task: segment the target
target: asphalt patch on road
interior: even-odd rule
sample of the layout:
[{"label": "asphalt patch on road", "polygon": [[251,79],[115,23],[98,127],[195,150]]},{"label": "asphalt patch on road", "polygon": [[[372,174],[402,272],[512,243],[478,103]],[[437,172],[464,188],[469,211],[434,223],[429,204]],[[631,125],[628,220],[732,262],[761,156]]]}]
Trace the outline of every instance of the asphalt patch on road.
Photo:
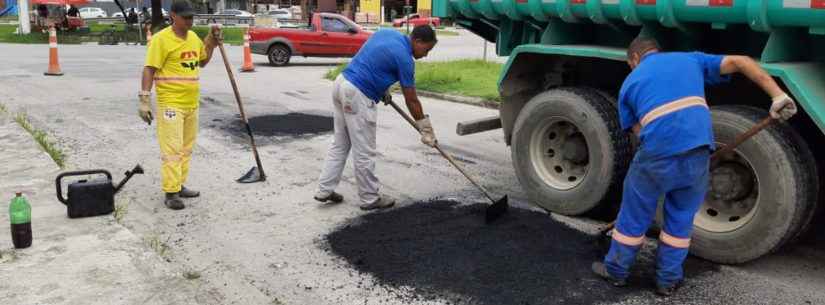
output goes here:
[{"label": "asphalt patch on road", "polygon": [[[602,258],[603,250],[595,237],[568,227],[540,212],[515,209],[493,224],[485,226],[483,216],[487,203],[462,204],[449,200],[432,200],[382,212],[370,213],[356,219],[326,236],[326,246],[330,252],[343,258],[356,270],[372,275],[380,284],[394,288],[409,287],[415,291],[414,301],[440,299],[459,304],[592,304],[617,301],[630,294],[650,293],[654,276],[653,264],[643,255],[634,269],[629,288],[615,288],[591,274],[590,266],[593,261]],[[686,264],[685,273],[689,277],[717,269],[712,263],[690,258]]]},{"label": "asphalt patch on road", "polygon": [[[313,136],[329,132],[333,130],[333,118],[329,116],[301,113],[289,113],[285,114],[276,114],[257,116],[247,118],[254,135],[257,137],[293,137],[297,138],[309,136]],[[242,121],[238,117],[222,129],[229,131],[233,135],[243,138],[247,137],[246,129]]]}]

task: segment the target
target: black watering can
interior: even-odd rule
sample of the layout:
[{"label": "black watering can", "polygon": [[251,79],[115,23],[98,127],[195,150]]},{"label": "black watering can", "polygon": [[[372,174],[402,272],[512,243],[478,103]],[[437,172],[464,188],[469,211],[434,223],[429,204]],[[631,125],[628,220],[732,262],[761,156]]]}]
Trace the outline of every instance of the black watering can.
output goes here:
[{"label": "black watering can", "polygon": [[[109,214],[114,211],[114,196],[134,174],[143,174],[144,172],[140,165],[136,165],[131,171],[126,171],[124,179],[116,186],[112,183],[112,175],[107,171],[101,169],[61,173],[55,180],[57,195],[58,200],[67,206],[68,218],[74,218],[94,216]],[[107,177],[90,180],[85,179],[76,181],[69,184],[67,198],[63,198],[61,183],[63,178],[71,176],[88,175],[101,174]]]}]

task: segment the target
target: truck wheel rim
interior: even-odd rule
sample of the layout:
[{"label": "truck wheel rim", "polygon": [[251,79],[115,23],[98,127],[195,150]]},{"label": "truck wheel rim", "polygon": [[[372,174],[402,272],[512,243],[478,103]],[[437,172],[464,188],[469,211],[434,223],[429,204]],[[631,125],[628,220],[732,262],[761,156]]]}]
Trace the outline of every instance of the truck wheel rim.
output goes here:
[{"label": "truck wheel rim", "polygon": [[750,222],[758,210],[759,196],[759,184],[758,177],[747,159],[737,152],[732,156],[720,161],[719,166],[710,173],[710,185],[705,200],[696,215],[694,223],[697,227],[708,232],[721,233],[731,232],[741,228]]},{"label": "truck wheel rim", "polygon": [[544,121],[531,135],[530,146],[530,157],[536,173],[548,185],[555,189],[562,190],[569,190],[581,184],[589,171],[589,153],[586,140],[576,125],[561,117],[553,117]]}]

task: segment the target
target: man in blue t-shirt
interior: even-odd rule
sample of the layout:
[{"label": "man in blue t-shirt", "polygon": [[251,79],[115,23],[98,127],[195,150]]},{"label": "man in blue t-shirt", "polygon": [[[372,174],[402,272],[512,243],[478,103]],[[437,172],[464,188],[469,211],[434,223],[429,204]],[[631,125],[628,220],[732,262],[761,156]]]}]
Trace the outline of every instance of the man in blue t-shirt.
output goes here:
[{"label": "man in blue t-shirt", "polygon": [[386,195],[379,195],[379,182],[374,173],[376,149],[376,122],[377,116],[376,105],[385,95],[392,84],[399,82],[408,108],[421,133],[421,142],[434,147],[436,140],[429,118],[424,114],[415,90],[414,59],[424,58],[437,42],[434,30],[429,25],[415,26],[410,36],[406,36],[395,30],[380,30],[373,34],[362,47],[347,67],[335,81],[332,95],[334,110],[334,140],[326,158],[325,164],[319,179],[319,189],[314,198],[322,202],[342,202],[343,196],[335,192],[340,180],[350,149],[352,149],[356,181],[358,185],[359,198],[363,204],[360,209],[367,210],[391,207],[396,200]]},{"label": "man in blue t-shirt", "polygon": [[657,252],[656,293],[667,296],[671,294],[683,280],[682,264],[688,253],[694,216],[704,200],[709,182],[709,154],[714,148],[711,116],[705,98],[705,84],[714,85],[727,81],[729,74],[740,72],[762,88],[773,100],[769,115],[786,121],[797,112],[795,103],[755,61],[746,56],[730,56],[712,55],[699,52],[660,52],[656,41],[648,38],[636,38],[627,49],[628,63],[633,71],[626,78],[619,92],[619,116],[622,129],[632,131],[642,142],[625,178],[621,208],[612,235],[611,247],[603,262],[595,262],[592,267],[593,271],[616,286],[625,286],[628,272],[644,240],[644,236],[656,213],[659,197],[665,197],[663,209],[664,225],[660,234]]}]

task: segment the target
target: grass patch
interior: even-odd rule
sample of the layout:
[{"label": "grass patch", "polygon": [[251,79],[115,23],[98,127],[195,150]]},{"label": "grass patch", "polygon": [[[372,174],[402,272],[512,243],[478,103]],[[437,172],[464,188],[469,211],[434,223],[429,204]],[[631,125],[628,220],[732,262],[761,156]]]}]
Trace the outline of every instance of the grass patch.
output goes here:
[{"label": "grass patch", "polygon": [[[503,64],[480,60],[456,60],[441,62],[416,62],[416,87],[421,90],[449,94],[482,98],[491,101],[500,102],[497,83]],[[346,63],[329,70],[324,76],[325,79],[333,80],[345,69]]]},{"label": "grass patch", "polygon": [[[101,33],[113,30],[118,33],[124,33],[126,24],[104,24],[93,22],[88,23],[89,33],[81,34],[70,32],[58,32],[58,44],[75,44],[83,42],[94,42],[99,40]],[[33,31],[27,35],[19,35],[14,33],[18,25],[0,25],[0,43],[44,44],[48,43],[48,33],[37,32]],[[223,27],[225,44],[239,45],[243,43],[243,36],[246,29],[239,27]],[[196,26],[191,29],[203,39],[209,31],[209,27],[205,26]]]},{"label": "grass patch", "polygon": [[[224,43],[229,44],[236,45],[243,44],[243,38],[246,28],[238,27],[224,27],[222,28],[224,39]],[[191,29],[203,40],[209,32],[209,26],[196,26]]]},{"label": "grass patch", "polygon": [[16,31],[17,25],[0,25],[0,42],[7,43],[20,43],[24,44],[43,43],[48,43],[48,33],[34,32],[28,35],[20,35],[13,33]]},{"label": "grass patch", "polygon": [[41,147],[53,160],[62,170],[65,166],[65,155],[59,147],[53,142],[49,138],[47,133],[41,130],[34,128],[25,113],[21,112],[14,115],[14,120],[23,128],[32,135],[35,140]]},{"label": "grass patch", "polygon": [[4,114],[8,113],[7,109],[5,105],[6,104],[0,103],[0,114]]},{"label": "grass patch", "polygon": [[345,63],[346,64],[341,64],[332,69],[327,72],[324,76],[325,79],[333,81],[346,68],[347,64]]}]

